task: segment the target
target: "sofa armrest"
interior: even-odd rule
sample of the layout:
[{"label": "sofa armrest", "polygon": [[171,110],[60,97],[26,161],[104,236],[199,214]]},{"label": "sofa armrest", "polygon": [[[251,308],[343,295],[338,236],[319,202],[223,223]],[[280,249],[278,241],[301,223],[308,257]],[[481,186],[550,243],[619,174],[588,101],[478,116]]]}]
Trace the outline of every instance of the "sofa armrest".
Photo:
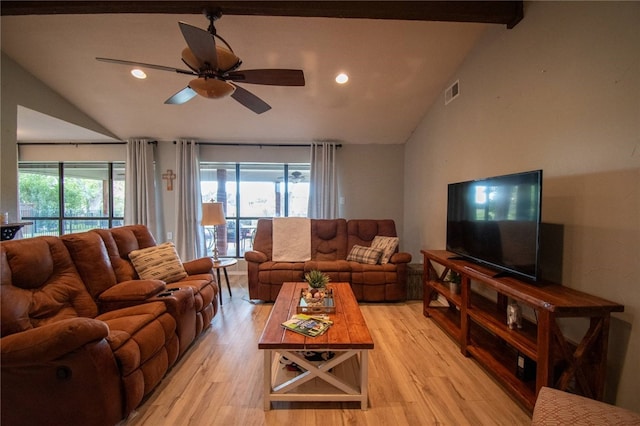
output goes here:
[{"label": "sofa armrest", "polygon": [[640,425],[640,414],[609,404],[548,387],[542,387],[537,398],[532,417],[532,426],[549,425],[594,424]]},{"label": "sofa armrest", "polygon": [[62,320],[42,326],[6,336],[0,339],[1,353],[3,367],[18,366],[46,362],[56,359],[79,348],[88,343],[106,338],[109,333],[109,328],[104,322],[89,318],[76,317]]},{"label": "sofa armrest", "polygon": [[403,252],[399,252],[393,254],[390,259],[389,262],[394,264],[405,263],[410,263],[412,259],[412,257],[410,253]]},{"label": "sofa armrest", "polygon": [[100,294],[98,298],[98,302],[105,302],[138,301],[143,301],[157,294],[166,288],[165,282],[160,280],[127,280],[119,283],[111,287]]},{"label": "sofa armrest", "polygon": [[183,266],[188,275],[194,275],[210,273],[213,267],[213,261],[209,256],[185,262],[183,262]]},{"label": "sofa armrest", "polygon": [[267,255],[262,252],[253,250],[255,251],[249,251],[245,252],[245,258],[248,262],[261,263],[265,262],[268,260]]}]

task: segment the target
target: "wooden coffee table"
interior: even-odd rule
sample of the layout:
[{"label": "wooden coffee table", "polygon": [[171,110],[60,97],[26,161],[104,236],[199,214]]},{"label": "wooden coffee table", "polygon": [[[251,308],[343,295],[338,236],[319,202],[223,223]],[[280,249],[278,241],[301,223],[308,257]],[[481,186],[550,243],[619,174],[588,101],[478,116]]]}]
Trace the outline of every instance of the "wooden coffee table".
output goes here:
[{"label": "wooden coffee table", "polygon": [[[368,405],[368,352],[374,348],[374,344],[349,283],[332,283],[328,286],[333,289],[336,312],[328,315],[334,323],[322,336],[308,337],[284,329],[280,324],[296,313],[301,291],[307,283],[284,283],[275,302],[257,347],[264,351],[264,410],[270,410],[272,401],[360,401],[361,409],[366,410]],[[335,353],[333,357],[325,361],[309,361],[300,353],[304,351],[327,351]],[[281,356],[303,368],[304,372],[288,371],[281,362]]]}]

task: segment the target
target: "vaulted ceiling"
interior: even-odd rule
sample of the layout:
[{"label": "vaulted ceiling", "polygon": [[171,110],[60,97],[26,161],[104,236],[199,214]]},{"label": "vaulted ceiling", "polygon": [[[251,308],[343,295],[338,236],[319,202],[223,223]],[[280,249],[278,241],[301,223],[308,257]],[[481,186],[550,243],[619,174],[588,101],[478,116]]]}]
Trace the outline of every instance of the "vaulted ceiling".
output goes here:
[{"label": "vaulted ceiling", "polygon": [[[159,140],[171,140],[181,137],[230,142],[294,142],[331,139],[346,143],[403,144],[433,102],[443,102],[443,90],[455,76],[455,72],[488,25],[515,26],[522,17],[522,2],[417,2],[413,1],[295,2],[243,1],[223,2],[165,1],[94,2],[76,1],[18,2],[2,1],[2,51],[21,66],[121,139],[143,136]],[[197,97],[182,105],[164,105],[167,98],[188,84],[189,76],[157,70],[147,70],[147,80],[136,80],[129,75],[129,67],[95,61],[95,57],[108,57],[185,69],[179,54],[186,45],[178,26],[180,20],[206,30],[208,23],[203,10],[222,10],[222,18],[215,22],[217,30],[244,62],[240,70],[260,68],[291,68],[304,70],[306,82],[304,87],[241,85],[273,106],[267,113],[257,115],[230,98],[211,100]],[[23,110],[18,130],[24,140],[69,140],[74,129],[51,125],[53,119]],[[347,84],[339,85],[333,80],[338,72],[347,72],[350,78]]]}]

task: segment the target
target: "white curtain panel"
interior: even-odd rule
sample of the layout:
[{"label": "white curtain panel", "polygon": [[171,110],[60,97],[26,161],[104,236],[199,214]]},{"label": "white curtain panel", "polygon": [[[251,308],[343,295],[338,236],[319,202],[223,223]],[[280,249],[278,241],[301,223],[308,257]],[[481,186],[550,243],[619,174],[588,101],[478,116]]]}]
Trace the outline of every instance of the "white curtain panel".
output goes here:
[{"label": "white curtain panel", "polygon": [[175,231],[174,240],[179,256],[185,260],[191,260],[204,256],[204,237],[201,223],[201,199],[199,161],[199,145],[193,140],[178,140],[176,144],[176,169],[175,220]]},{"label": "white curtain panel", "polygon": [[158,235],[156,192],[154,165],[155,144],[149,143],[148,139],[129,139],[127,143],[127,152],[125,170],[125,202],[124,221],[125,225],[136,224],[146,225],[154,235]]},{"label": "white curtain panel", "polygon": [[310,218],[327,219],[332,219],[337,217],[338,210],[337,195],[337,184],[336,161],[337,144],[328,142],[311,143],[310,174],[310,187],[308,215]]}]

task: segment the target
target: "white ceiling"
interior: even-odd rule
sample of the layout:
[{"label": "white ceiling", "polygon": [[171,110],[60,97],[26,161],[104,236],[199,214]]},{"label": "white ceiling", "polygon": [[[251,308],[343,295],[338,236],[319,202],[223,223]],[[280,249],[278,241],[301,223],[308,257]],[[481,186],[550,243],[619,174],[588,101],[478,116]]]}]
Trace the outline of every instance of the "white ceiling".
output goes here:
[{"label": "white ceiling", "polygon": [[[208,141],[239,142],[296,142],[316,140],[334,140],[349,144],[403,144],[434,101],[443,102],[444,87],[455,77],[454,73],[488,24],[388,20],[228,15],[216,22],[216,28],[243,61],[242,69],[267,68],[291,68],[305,70],[306,87],[242,86],[272,105],[271,111],[257,115],[230,98],[210,100],[197,97],[182,105],[164,105],[165,99],[186,86],[191,77],[164,71],[148,70],[146,81],[131,78],[128,67],[95,61],[98,56],[184,68],[179,57],[185,43],[178,26],[180,20],[205,29],[209,23],[203,15],[136,14],[2,16],[2,50],[20,65],[122,140],[132,137],[147,137],[159,140],[173,140],[184,137]],[[45,116],[23,110],[18,124],[21,141],[52,140],[70,140],[69,132],[78,130],[61,126]],[[341,87],[334,82],[335,74],[343,71],[351,75],[348,83]],[[104,140],[105,136],[89,133],[86,138]]]}]

